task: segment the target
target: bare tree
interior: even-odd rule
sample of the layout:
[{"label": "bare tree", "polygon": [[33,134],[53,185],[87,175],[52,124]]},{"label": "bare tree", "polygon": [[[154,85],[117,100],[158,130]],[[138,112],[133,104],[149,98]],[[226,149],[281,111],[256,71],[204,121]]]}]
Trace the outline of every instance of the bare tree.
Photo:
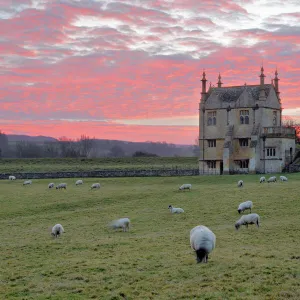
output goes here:
[{"label": "bare tree", "polygon": [[6,134],[0,130],[0,157],[4,156],[8,149],[8,139]]},{"label": "bare tree", "polygon": [[78,141],[80,149],[80,156],[85,157],[89,157],[90,154],[94,146],[94,144],[95,138],[92,139],[88,136],[83,134]]},{"label": "bare tree", "polygon": [[71,139],[64,136],[63,136],[58,139],[59,140],[59,144],[62,158],[63,157],[79,157],[80,155],[80,150],[76,142]]},{"label": "bare tree", "polygon": [[299,143],[300,139],[300,123],[296,120],[290,117],[285,117],[283,121],[282,120],[282,125],[286,127],[293,128],[295,129],[296,135],[296,142]]},{"label": "bare tree", "polygon": [[197,157],[201,156],[200,155],[199,139],[199,135],[195,140],[195,142],[193,146],[193,154]]}]

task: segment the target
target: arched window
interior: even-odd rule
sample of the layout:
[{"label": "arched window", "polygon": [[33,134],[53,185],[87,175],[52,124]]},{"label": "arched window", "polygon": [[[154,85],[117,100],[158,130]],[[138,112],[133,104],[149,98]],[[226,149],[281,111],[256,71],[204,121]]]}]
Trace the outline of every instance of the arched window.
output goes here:
[{"label": "arched window", "polygon": [[249,110],[241,110],[240,113],[240,124],[249,124]]},{"label": "arched window", "polygon": [[212,119],[213,118],[209,117],[207,123],[208,126],[212,125]]},{"label": "arched window", "polygon": [[277,124],[277,111],[273,111],[273,126],[276,126]]},{"label": "arched window", "polygon": [[216,117],[213,117],[213,125],[216,125]]},{"label": "arched window", "polygon": [[249,124],[249,116],[246,115],[245,118],[245,124]]},{"label": "arched window", "polygon": [[242,116],[240,116],[240,124],[244,124],[244,117]]},{"label": "arched window", "polygon": [[208,115],[207,124],[208,126],[215,125],[216,125],[216,120],[217,122],[216,117],[216,111],[210,111],[209,113],[208,111]]}]

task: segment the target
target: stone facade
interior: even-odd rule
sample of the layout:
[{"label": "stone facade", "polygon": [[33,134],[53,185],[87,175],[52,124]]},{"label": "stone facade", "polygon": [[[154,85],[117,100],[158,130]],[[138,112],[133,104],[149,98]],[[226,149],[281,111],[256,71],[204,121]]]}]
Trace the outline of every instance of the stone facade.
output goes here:
[{"label": "stone facade", "polygon": [[206,92],[206,75],[203,71],[201,100],[199,107],[199,144],[200,148],[199,169],[199,174],[221,174],[244,173],[276,173],[281,172],[286,165],[290,163],[295,152],[295,130],[292,128],[283,127],[281,122],[282,116],[282,108],[279,89],[279,80],[277,70],[271,84],[264,84],[265,74],[262,66],[260,76],[260,84],[256,85],[249,85],[222,87],[221,77],[219,74],[219,79],[217,87],[210,87]]}]

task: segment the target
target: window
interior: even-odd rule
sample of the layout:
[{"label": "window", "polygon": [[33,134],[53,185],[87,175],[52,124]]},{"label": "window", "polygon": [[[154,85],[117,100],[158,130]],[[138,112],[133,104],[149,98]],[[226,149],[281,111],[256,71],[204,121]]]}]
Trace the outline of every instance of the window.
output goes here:
[{"label": "window", "polygon": [[274,148],[266,148],[267,157],[275,157],[276,155],[276,149]]},{"label": "window", "polygon": [[240,168],[245,169],[246,167],[246,170],[249,166],[249,160],[247,159],[248,160],[243,160],[235,161],[236,164],[239,165]]},{"label": "window", "polygon": [[215,169],[216,167],[216,161],[207,161],[207,164],[208,168]]},{"label": "window", "polygon": [[211,139],[213,140],[208,140],[208,147],[216,147],[216,139]]},{"label": "window", "polygon": [[216,125],[216,111],[211,111],[213,112],[208,112],[208,116],[207,123],[208,126]]},{"label": "window", "polygon": [[241,138],[243,139],[239,139],[240,148],[241,147],[248,147],[248,139],[246,138]]},{"label": "window", "polygon": [[273,111],[273,126],[276,126],[277,124],[277,111]]},{"label": "window", "polygon": [[240,113],[240,124],[249,124],[249,110],[241,110]]}]

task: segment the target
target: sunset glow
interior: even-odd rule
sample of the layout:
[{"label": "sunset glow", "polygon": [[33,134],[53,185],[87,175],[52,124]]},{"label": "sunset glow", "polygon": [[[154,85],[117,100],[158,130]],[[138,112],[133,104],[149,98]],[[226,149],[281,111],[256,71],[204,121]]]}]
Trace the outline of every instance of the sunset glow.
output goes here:
[{"label": "sunset glow", "polygon": [[0,129],[8,134],[22,134],[77,138],[84,134],[101,139],[137,141],[163,141],[179,144],[193,144],[198,135],[198,111],[201,89],[201,74],[205,68],[207,80],[215,86],[220,71],[224,85],[259,84],[260,67],[263,62],[266,77],[265,82],[270,84],[277,67],[280,79],[279,86],[285,115],[300,119],[300,99],[299,94],[300,72],[300,0],[201,0],[152,0],[76,0],[0,0]]}]

